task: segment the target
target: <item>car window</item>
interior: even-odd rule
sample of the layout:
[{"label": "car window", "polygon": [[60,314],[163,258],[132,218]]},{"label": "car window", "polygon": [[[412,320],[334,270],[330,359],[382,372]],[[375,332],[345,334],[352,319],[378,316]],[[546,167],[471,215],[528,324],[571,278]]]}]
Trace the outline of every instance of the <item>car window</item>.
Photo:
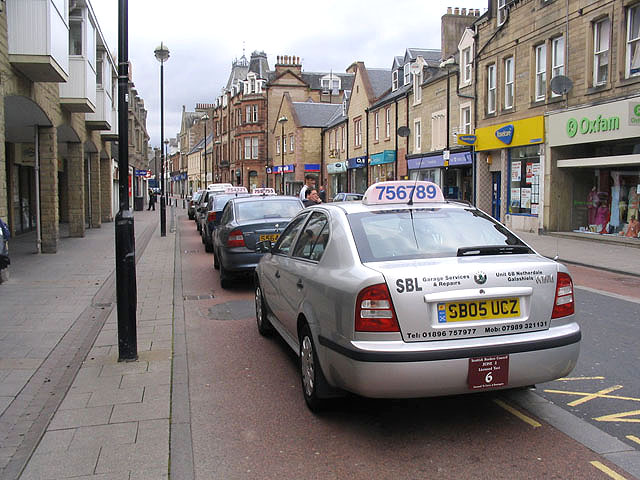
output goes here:
[{"label": "car window", "polygon": [[348,217],[360,258],[362,262],[456,256],[459,248],[494,245],[523,245],[521,241],[505,228],[478,210],[462,208],[448,209],[437,208],[433,209],[394,210],[374,211],[350,215]]},{"label": "car window", "polygon": [[321,212],[314,212],[305,226],[295,246],[293,253],[294,257],[309,259],[318,262],[321,258],[328,240],[329,231],[328,224],[328,220],[325,214]]},{"label": "car window", "polygon": [[300,215],[300,216],[291,221],[280,236],[277,242],[272,249],[272,253],[286,255],[288,254],[298,233],[304,224],[304,222],[308,215]]},{"label": "car window", "polygon": [[299,200],[293,198],[289,199],[266,200],[259,198],[248,202],[238,202],[236,207],[237,221],[260,220],[270,218],[292,218],[304,207]]},{"label": "car window", "polygon": [[228,202],[222,213],[222,215],[220,223],[222,224],[226,224],[230,222],[232,214],[232,205]]}]

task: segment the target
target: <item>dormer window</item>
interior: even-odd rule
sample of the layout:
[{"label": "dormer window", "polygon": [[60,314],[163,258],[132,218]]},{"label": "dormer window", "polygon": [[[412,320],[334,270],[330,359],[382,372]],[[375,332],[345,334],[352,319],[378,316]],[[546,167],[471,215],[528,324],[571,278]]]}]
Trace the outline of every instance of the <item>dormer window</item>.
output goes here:
[{"label": "dormer window", "polygon": [[323,93],[327,93],[331,92],[333,94],[338,94],[341,87],[341,83],[340,79],[337,75],[331,74],[322,77],[320,82]]},{"label": "dormer window", "polygon": [[392,91],[394,91],[398,89],[398,70],[394,70],[392,74]]},{"label": "dormer window", "polygon": [[462,52],[462,59],[463,79],[463,83],[467,83],[471,82],[472,67],[471,54],[471,47],[466,47]]},{"label": "dormer window", "polygon": [[407,85],[409,84],[411,79],[410,64],[408,61],[404,66],[404,80],[403,85]]}]

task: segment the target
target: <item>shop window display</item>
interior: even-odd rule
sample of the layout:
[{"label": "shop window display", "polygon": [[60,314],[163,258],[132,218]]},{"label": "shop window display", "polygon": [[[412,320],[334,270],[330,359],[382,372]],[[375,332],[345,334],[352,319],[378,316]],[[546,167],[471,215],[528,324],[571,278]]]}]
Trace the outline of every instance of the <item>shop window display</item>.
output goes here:
[{"label": "shop window display", "polygon": [[541,171],[540,158],[538,152],[540,148],[537,145],[510,149],[510,179],[509,202],[509,213],[514,214],[524,214],[537,215],[540,201],[540,193]]}]

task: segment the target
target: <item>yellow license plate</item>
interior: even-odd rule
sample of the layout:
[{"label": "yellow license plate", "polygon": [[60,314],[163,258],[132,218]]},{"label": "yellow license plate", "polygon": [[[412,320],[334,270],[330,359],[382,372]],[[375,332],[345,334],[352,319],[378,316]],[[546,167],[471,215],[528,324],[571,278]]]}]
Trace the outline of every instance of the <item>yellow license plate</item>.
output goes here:
[{"label": "yellow license plate", "polygon": [[259,236],[259,241],[263,241],[268,240],[272,242],[274,242],[279,238],[280,234],[264,234]]},{"label": "yellow license plate", "polygon": [[438,323],[442,323],[509,318],[520,317],[520,309],[519,298],[505,298],[503,299],[494,299],[440,303],[437,305],[438,311]]}]

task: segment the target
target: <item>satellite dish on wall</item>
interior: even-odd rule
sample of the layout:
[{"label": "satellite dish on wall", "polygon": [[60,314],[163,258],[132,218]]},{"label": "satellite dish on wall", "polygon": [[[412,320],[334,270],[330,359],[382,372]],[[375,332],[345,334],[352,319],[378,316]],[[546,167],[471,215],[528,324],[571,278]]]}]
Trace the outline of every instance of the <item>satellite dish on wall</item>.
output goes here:
[{"label": "satellite dish on wall", "polygon": [[559,75],[552,78],[550,86],[553,93],[564,95],[570,92],[572,88],[573,84],[572,80],[568,77],[563,75]]},{"label": "satellite dish on wall", "polygon": [[410,131],[409,127],[405,126],[402,126],[397,129],[397,134],[401,137],[408,137],[410,133]]}]

